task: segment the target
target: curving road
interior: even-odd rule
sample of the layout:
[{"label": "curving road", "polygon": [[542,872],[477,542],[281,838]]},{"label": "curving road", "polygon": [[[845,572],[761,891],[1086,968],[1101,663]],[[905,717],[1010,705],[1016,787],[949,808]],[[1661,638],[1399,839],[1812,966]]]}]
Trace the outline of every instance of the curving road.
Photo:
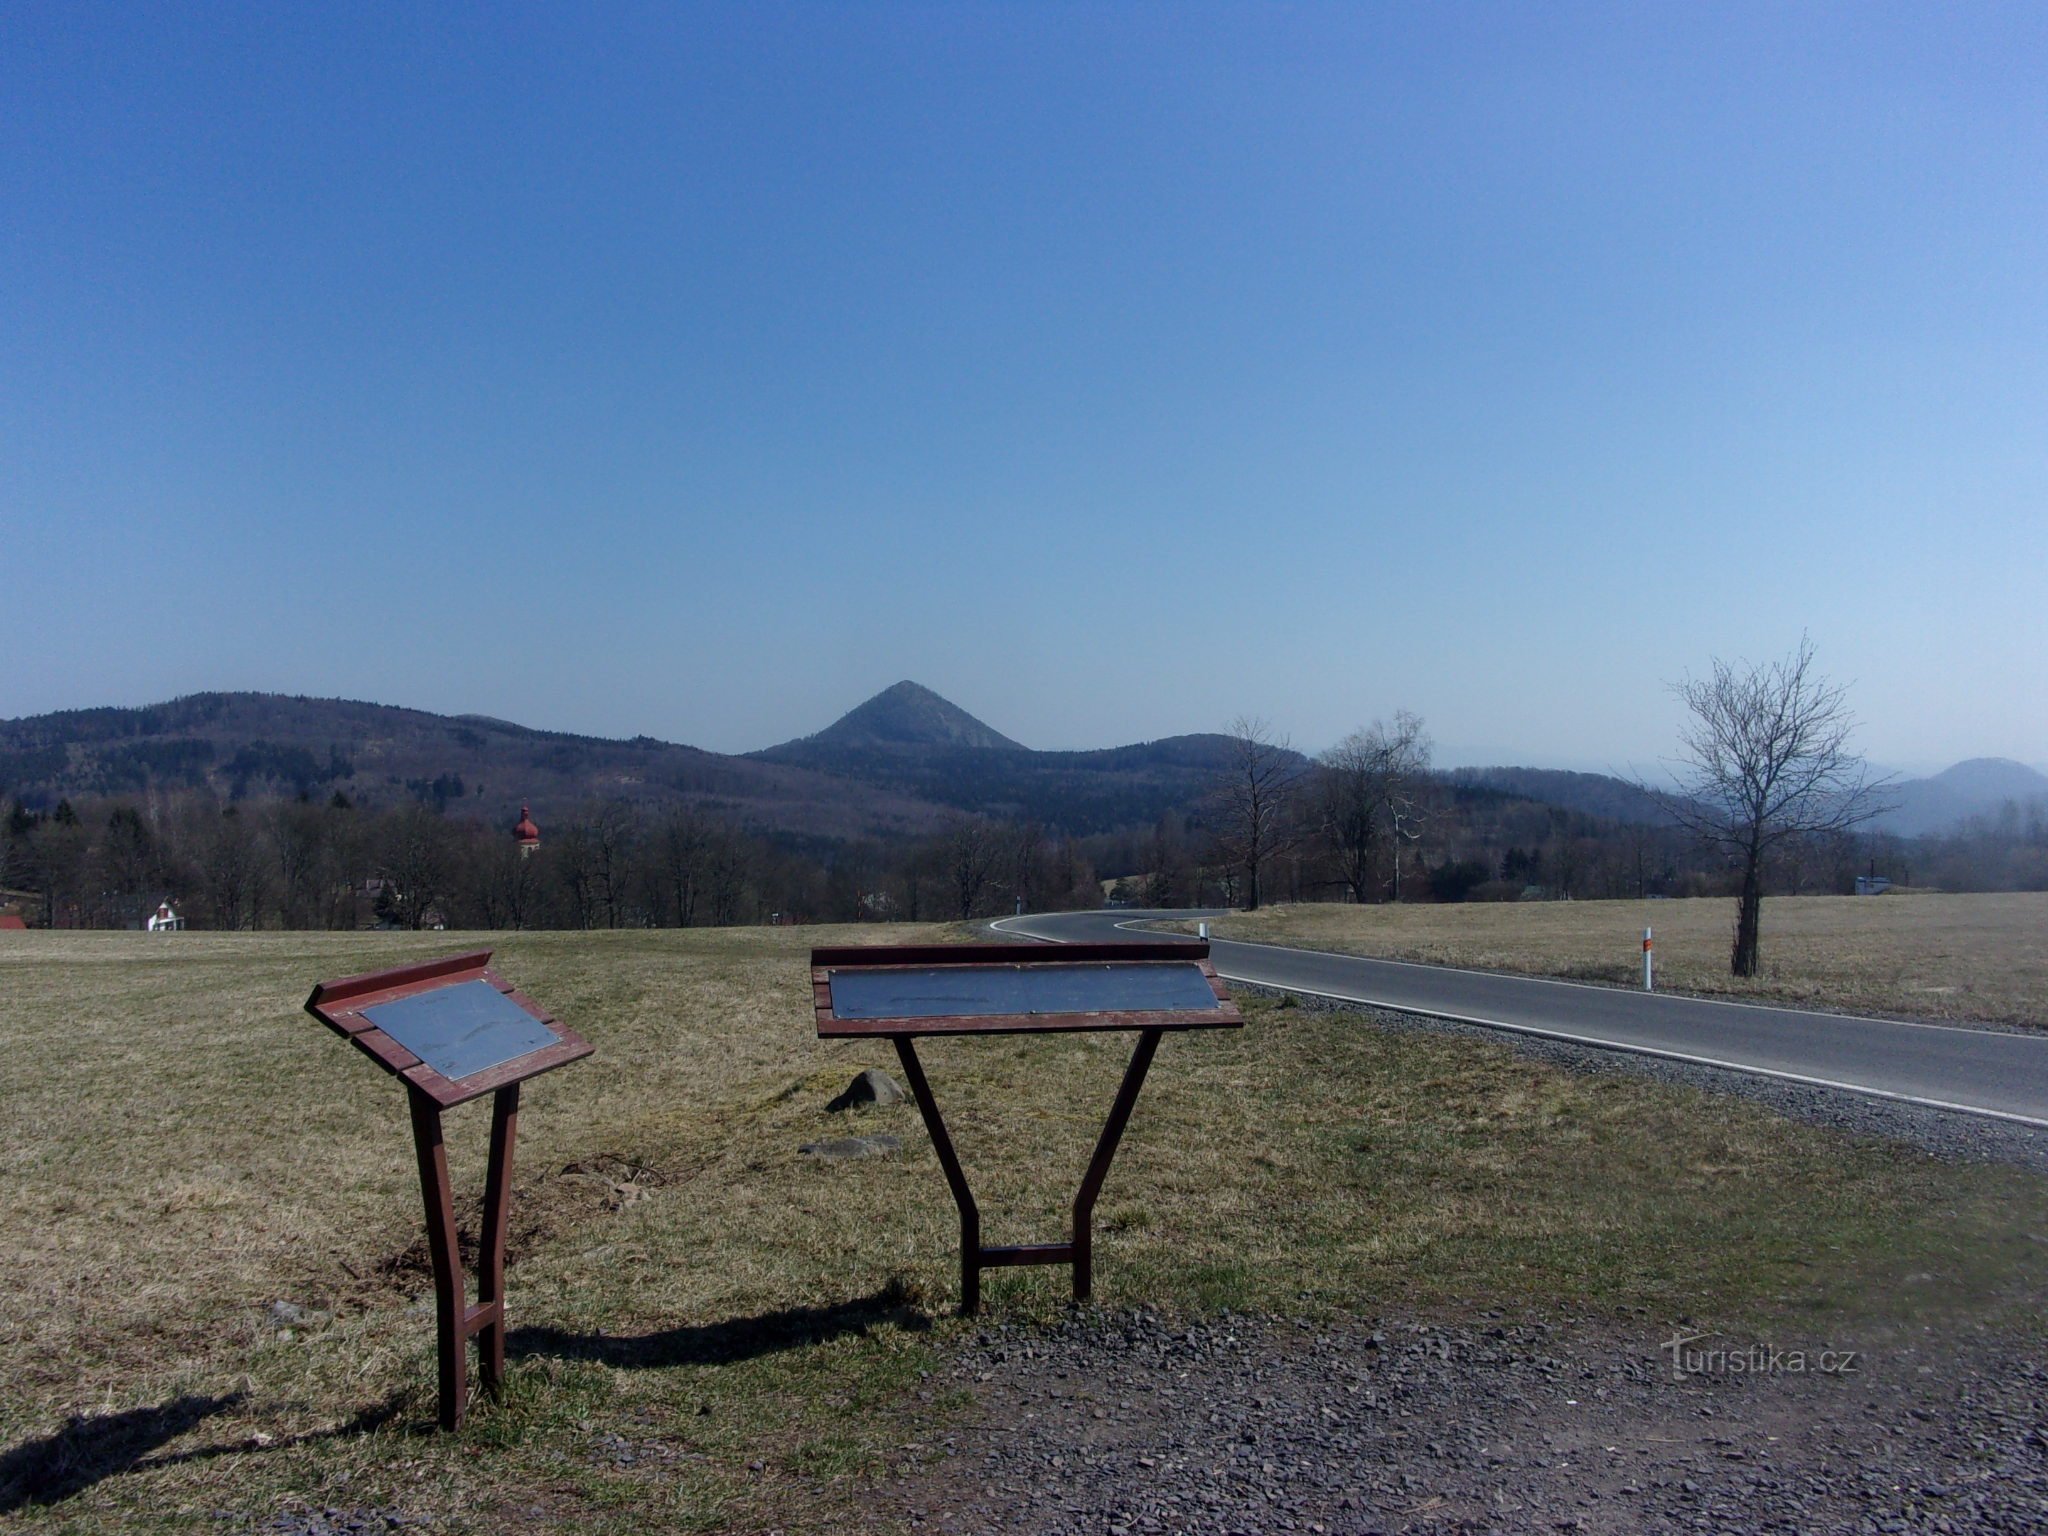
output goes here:
[{"label": "curving road", "polygon": [[[1219,974],[1231,980],[1589,1045],[1660,1056],[2048,1128],[2048,1036],[1794,1010],[1214,939],[1210,954]],[[1156,931],[1133,932],[1130,927],[1157,920],[1222,917],[1222,911],[1120,911],[1024,915],[991,924],[1000,933],[1052,942],[1110,942],[1162,938]]]}]

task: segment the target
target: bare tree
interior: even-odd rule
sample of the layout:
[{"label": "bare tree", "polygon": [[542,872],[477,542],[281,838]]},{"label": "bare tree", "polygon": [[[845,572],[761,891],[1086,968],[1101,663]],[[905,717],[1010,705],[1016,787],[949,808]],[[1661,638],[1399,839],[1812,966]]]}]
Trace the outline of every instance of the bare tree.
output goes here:
[{"label": "bare tree", "polygon": [[324,836],[326,868],[325,893],[321,921],[328,929],[354,929],[358,922],[358,895],[367,868],[374,862],[369,855],[369,835],[358,812],[338,789],[326,807]]},{"label": "bare tree", "polygon": [[214,818],[201,847],[201,890],[215,927],[225,930],[251,929],[258,925],[264,889],[263,866],[255,830],[236,804],[229,804]]},{"label": "bare tree", "polygon": [[973,817],[960,820],[946,837],[946,868],[957,917],[964,920],[975,915],[996,872],[1004,850],[998,827],[983,818]]},{"label": "bare tree", "polygon": [[1381,848],[1391,848],[1395,861],[1398,900],[1399,841],[1414,839],[1418,815],[1415,793],[1430,761],[1431,744],[1419,715],[1401,709],[1391,725],[1379,720],[1352,733],[1319,756],[1316,778],[1322,829],[1337,856],[1343,879],[1355,902],[1366,902],[1368,890],[1377,890]]},{"label": "bare tree", "polygon": [[387,911],[398,925],[417,932],[425,928],[452,885],[453,851],[447,822],[441,815],[420,802],[409,802],[391,814],[383,826],[378,865],[385,882]]},{"label": "bare tree", "polygon": [[1257,910],[1260,904],[1260,874],[1265,863],[1284,848],[1291,839],[1289,812],[1298,780],[1301,761],[1284,736],[1276,737],[1265,720],[1239,716],[1225,728],[1230,741],[1228,761],[1212,793],[1219,843],[1234,866],[1242,872],[1246,910]]},{"label": "bare tree", "polygon": [[640,815],[632,803],[616,796],[593,807],[586,819],[591,871],[597,904],[602,908],[606,928],[619,928],[628,906],[627,898],[641,837]]},{"label": "bare tree", "polygon": [[1176,812],[1169,811],[1155,824],[1147,867],[1143,899],[1146,907],[1170,908],[1192,904],[1200,883],[1197,868],[1187,850],[1181,818]]},{"label": "bare tree", "polygon": [[1848,747],[1856,722],[1846,705],[1846,688],[1816,674],[1812,641],[1804,635],[1794,653],[1780,661],[1737,668],[1716,659],[1707,678],[1687,678],[1672,687],[1692,717],[1681,733],[1676,793],[1638,783],[1701,841],[1729,857],[1740,870],[1737,923],[1730,961],[1734,976],[1754,976],[1758,968],[1764,867],[1774,854],[1803,840],[1852,828],[1891,808],[1884,794],[1891,781],[1870,779],[1866,763]]},{"label": "bare tree", "polygon": [[703,819],[690,807],[678,805],[667,811],[659,832],[656,853],[660,882],[665,894],[667,909],[674,913],[678,927],[691,927],[696,921],[710,855],[710,831]]},{"label": "bare tree", "polygon": [[496,828],[487,828],[473,851],[474,861],[471,880],[475,905],[487,927],[521,929],[532,926],[541,915],[542,869],[537,851],[521,846]]},{"label": "bare tree", "polygon": [[[98,851],[99,878],[111,907],[107,917],[111,926],[141,926],[146,912],[167,893],[158,889],[160,860],[153,835],[140,813],[132,805],[117,805],[109,815]],[[0,884],[4,884],[4,868],[0,868]],[[0,854],[0,865],[4,865],[4,854]]]},{"label": "bare tree", "polygon": [[311,928],[323,903],[326,844],[325,812],[302,801],[274,801],[265,808],[261,818],[272,858],[281,925],[288,929]]},{"label": "bare tree", "polygon": [[748,884],[755,871],[754,852],[748,840],[734,826],[721,824],[711,836],[708,895],[711,921],[714,926],[736,925],[747,902]]}]

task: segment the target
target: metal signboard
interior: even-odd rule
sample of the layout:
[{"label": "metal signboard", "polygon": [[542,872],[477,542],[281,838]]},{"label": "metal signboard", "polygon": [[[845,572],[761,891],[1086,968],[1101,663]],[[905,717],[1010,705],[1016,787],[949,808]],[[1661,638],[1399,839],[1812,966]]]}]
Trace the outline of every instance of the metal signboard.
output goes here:
[{"label": "metal signboard", "polygon": [[[970,945],[815,949],[811,958],[816,1031],[821,1038],[888,1038],[893,1042],[960,1212],[963,1313],[978,1310],[981,1271],[986,1267],[1070,1263],[1076,1301],[1092,1294],[1092,1211],[1161,1038],[1166,1032],[1242,1027],[1242,1018],[1210,964],[1206,942],[1060,946]],[[991,1247],[981,1244],[979,1211],[914,1047],[917,1036],[986,1035],[1129,1029],[1138,1032],[1137,1044],[1073,1205],[1072,1237],[1065,1243]]]},{"label": "metal signboard", "polygon": [[[305,1008],[406,1084],[436,1285],[441,1425],[452,1430],[461,1424],[467,1404],[467,1340],[478,1338],[480,1383],[493,1396],[502,1390],[505,1338],[503,1278],[512,1162],[522,1081],[592,1053],[590,1044],[488,968],[489,950],[319,984],[308,998]],[[493,1098],[493,1118],[478,1259],[478,1305],[467,1307],[441,1119],[444,1110],[487,1094]]]}]

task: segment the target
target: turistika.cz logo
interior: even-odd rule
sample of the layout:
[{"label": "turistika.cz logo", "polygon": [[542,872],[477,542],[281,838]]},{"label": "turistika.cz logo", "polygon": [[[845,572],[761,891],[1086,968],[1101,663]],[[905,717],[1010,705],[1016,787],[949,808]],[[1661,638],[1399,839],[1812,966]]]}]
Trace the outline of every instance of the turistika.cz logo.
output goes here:
[{"label": "turistika.cz logo", "polygon": [[1691,1335],[1675,1335],[1659,1347],[1670,1356],[1673,1380],[1682,1380],[1689,1375],[1745,1375],[1856,1374],[1860,1369],[1860,1351],[1830,1349],[1812,1350],[1779,1348],[1761,1343],[1739,1348],[1695,1347],[1717,1335],[1706,1333]]}]

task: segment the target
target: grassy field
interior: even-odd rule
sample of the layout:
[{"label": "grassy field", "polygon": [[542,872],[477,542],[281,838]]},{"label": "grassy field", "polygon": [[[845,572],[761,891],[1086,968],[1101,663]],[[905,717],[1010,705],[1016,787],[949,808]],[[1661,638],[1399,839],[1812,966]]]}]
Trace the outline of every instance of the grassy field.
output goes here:
[{"label": "grassy field", "polygon": [[[514,1330],[509,1396],[456,1436],[433,1435],[431,1315],[402,1093],[299,1009],[313,980],[465,947],[462,936],[0,934],[0,1518],[40,1528],[235,1531],[301,1504],[398,1509],[449,1530],[866,1529],[861,1486],[960,1409],[920,1383],[957,1331],[954,1210],[912,1108],[860,1112],[854,1126],[903,1136],[897,1156],[823,1166],[796,1149],[847,1124],[821,1107],[862,1066],[894,1067],[886,1047],[815,1041],[804,952],[812,942],[883,941],[906,929],[498,935],[499,967],[591,1037],[599,1055],[529,1086],[522,1117],[509,1291]],[[2042,1292],[2048,1185],[2012,1170],[1945,1168],[1910,1152],[1785,1123],[1752,1106],[1619,1076],[1570,1077],[1483,1042],[1380,1032],[1343,1016],[1252,1001],[1247,1030],[1167,1041],[1098,1211],[1098,1300],[1320,1314],[1463,1314],[1491,1306],[1629,1320],[1652,1348],[1677,1320],[1778,1319],[1780,1334],[1911,1305],[1940,1317],[2020,1319]],[[1055,1238],[1127,1050],[1121,1036],[933,1043],[925,1057],[998,1242]],[[1065,1271],[1011,1270],[986,1277],[994,1316],[1049,1318],[1063,1305]],[[487,1111],[450,1116],[458,1187],[478,1187]]]},{"label": "grassy field", "polygon": [[1357,906],[1314,904],[1272,907],[1211,922],[1218,936],[1389,958],[1637,986],[1641,984],[1641,930],[1654,927],[1658,985],[1668,990],[1912,1018],[1993,1021],[2048,1026],[2048,894],[1928,894],[1768,898],[1763,906],[1762,974],[1748,979],[1732,978],[1727,965],[1736,911],[1733,899]]}]

